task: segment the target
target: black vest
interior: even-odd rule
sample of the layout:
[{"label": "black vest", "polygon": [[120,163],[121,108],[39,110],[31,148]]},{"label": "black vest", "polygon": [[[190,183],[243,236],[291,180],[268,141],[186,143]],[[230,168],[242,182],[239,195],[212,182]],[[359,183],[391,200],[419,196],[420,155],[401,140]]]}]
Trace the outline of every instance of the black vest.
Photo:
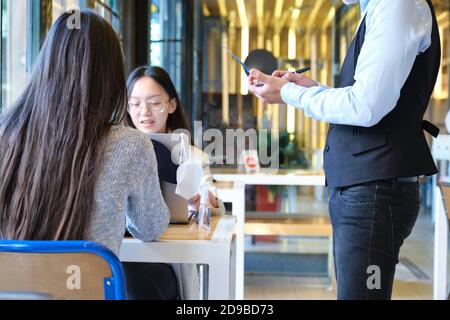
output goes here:
[{"label": "black vest", "polygon": [[[437,22],[431,0],[426,0],[431,8],[433,18],[432,39],[431,47],[417,57],[410,74],[401,91],[400,97],[395,108],[376,125],[370,128],[344,125],[330,125],[324,155],[324,165],[328,187],[344,187],[372,181],[398,177],[407,177],[436,174],[437,170],[424,134],[424,130],[437,137],[439,130],[430,123],[423,120],[438,74],[441,56],[440,42]],[[360,51],[364,43],[366,28],[364,18],[348,52],[341,70],[339,87],[352,86],[355,82],[354,76]],[[389,50],[389,48],[380,48],[380,50]]]}]

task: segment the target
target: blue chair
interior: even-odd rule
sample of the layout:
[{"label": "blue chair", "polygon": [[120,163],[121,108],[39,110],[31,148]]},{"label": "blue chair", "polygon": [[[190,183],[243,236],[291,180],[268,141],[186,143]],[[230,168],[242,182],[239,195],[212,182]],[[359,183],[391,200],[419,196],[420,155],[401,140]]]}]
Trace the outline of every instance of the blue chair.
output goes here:
[{"label": "blue chair", "polygon": [[0,298],[17,297],[42,296],[50,299],[65,300],[126,300],[126,289],[124,271],[121,263],[115,254],[108,249],[93,242],[81,241],[7,241],[0,241]]}]

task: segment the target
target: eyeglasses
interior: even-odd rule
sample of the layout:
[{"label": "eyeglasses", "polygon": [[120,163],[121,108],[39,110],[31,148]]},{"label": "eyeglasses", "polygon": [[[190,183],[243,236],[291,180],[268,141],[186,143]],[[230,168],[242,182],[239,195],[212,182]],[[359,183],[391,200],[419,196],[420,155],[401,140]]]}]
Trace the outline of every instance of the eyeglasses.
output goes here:
[{"label": "eyeglasses", "polygon": [[165,103],[161,101],[153,100],[144,100],[132,99],[128,101],[128,108],[130,112],[141,112],[142,110],[142,106],[144,105],[149,108],[151,109],[152,113],[163,113],[165,110],[170,100]]}]

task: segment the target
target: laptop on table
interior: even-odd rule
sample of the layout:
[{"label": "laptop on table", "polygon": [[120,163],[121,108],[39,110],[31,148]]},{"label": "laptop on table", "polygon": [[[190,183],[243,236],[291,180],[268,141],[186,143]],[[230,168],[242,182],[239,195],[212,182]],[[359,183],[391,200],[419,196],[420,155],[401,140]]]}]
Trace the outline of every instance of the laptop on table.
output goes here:
[{"label": "laptop on table", "polygon": [[[181,149],[187,150],[189,142],[186,135],[182,134],[148,134],[149,138],[152,140],[158,164],[158,173],[162,195],[167,205],[170,212],[170,224],[185,224],[189,223],[189,216],[188,201],[175,193],[177,186],[177,172],[179,165],[174,162],[180,162],[180,156],[176,152]],[[174,151],[174,159],[172,159],[172,152]]]}]

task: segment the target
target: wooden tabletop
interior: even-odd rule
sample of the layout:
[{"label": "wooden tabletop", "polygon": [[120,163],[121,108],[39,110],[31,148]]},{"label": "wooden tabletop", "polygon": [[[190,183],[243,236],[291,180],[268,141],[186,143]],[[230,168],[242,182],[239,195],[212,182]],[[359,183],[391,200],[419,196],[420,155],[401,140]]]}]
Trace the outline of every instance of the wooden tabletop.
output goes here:
[{"label": "wooden tabletop", "polygon": [[221,217],[213,216],[211,219],[211,231],[204,231],[199,229],[199,225],[194,221],[192,221],[188,224],[170,224],[167,230],[159,240],[211,240],[214,233],[216,229],[218,223]]},{"label": "wooden tabletop", "polygon": [[233,182],[221,181],[216,181],[218,182],[214,182],[214,187],[218,189],[232,189],[234,188],[234,184]]}]

